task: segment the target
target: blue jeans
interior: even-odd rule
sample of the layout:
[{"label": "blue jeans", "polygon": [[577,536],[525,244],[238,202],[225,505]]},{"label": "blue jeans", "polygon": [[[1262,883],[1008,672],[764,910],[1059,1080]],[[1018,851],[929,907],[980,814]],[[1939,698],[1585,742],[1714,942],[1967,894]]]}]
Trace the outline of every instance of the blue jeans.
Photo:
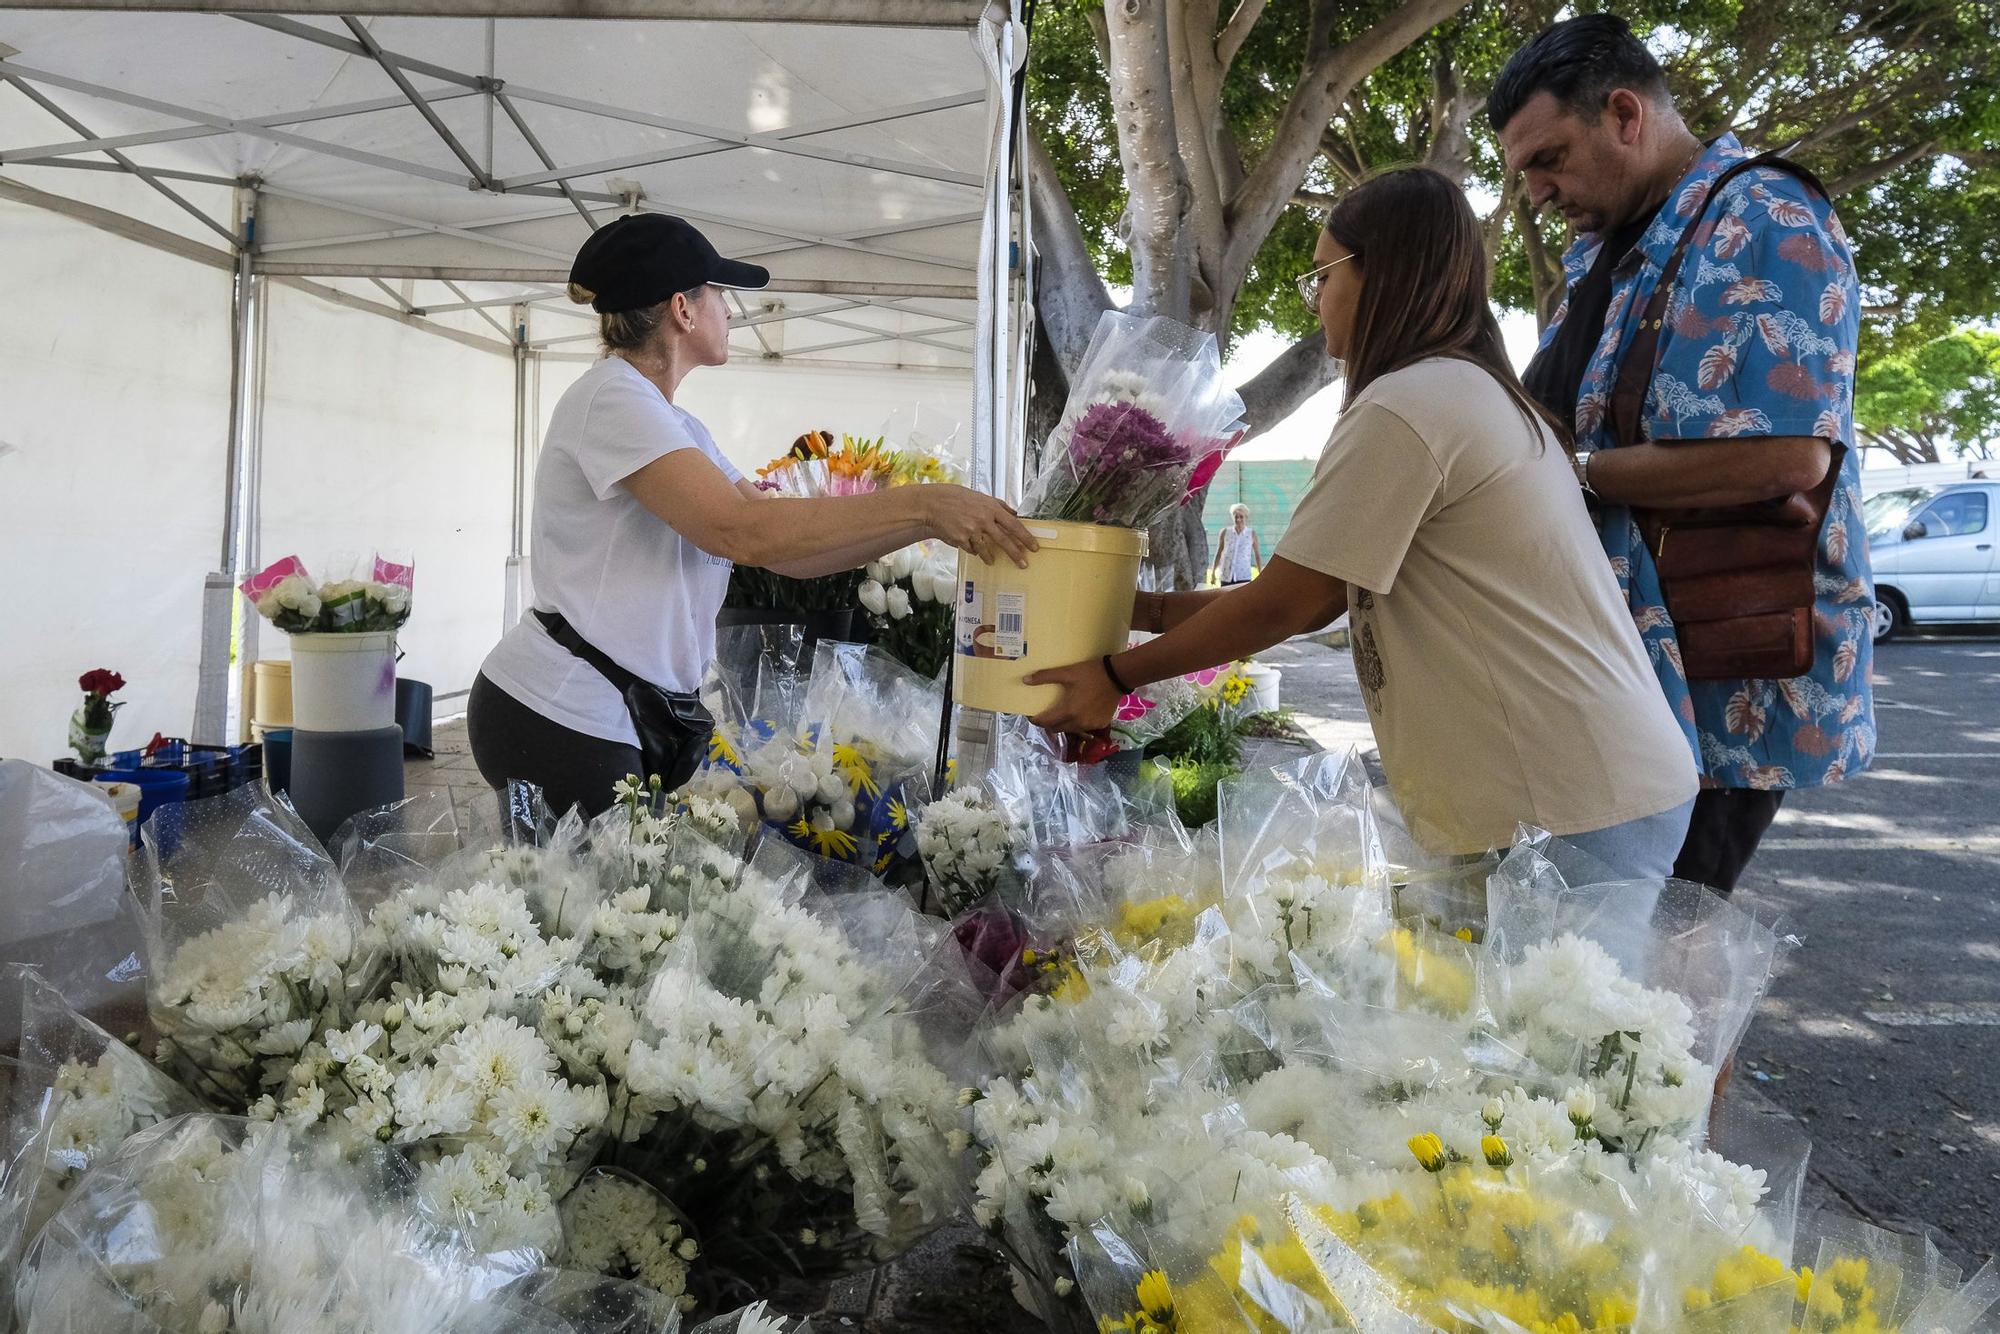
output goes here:
[{"label": "blue jeans", "polygon": [[1695,804],[1693,800],[1664,812],[1596,830],[1559,836],[1562,840],[1604,864],[1622,880],[1654,881],[1670,877],[1686,837]]}]

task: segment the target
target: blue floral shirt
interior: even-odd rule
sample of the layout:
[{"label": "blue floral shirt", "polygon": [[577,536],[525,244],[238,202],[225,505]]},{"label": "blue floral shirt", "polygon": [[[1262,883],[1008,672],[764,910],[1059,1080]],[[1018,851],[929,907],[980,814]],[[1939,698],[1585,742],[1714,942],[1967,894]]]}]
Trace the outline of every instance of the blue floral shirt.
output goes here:
[{"label": "blue floral shirt", "polygon": [[[1731,179],[1722,198],[1708,208],[1670,300],[1640,431],[1650,439],[1815,436],[1848,444],[1818,552],[1815,662],[1811,674],[1787,680],[1688,681],[1656,569],[1629,508],[1607,505],[1600,515],[1600,535],[1670,704],[1680,716],[1707,786],[1768,789],[1816,786],[1865,769],[1876,746],[1871,690],[1873,583],[1863,522],[1852,416],[1859,296],[1849,243],[1832,208],[1790,173],[1760,167]],[[1633,251],[1616,269],[1602,338],[1583,375],[1574,425],[1579,450],[1616,448],[1607,408],[1619,359],[1678,239],[1719,173],[1748,152],[1727,133],[1705,149]],[[1586,234],[1563,259],[1572,290],[1595,261],[1602,238]],[[1543,346],[1553,339],[1567,311],[1566,301],[1543,334]]]}]

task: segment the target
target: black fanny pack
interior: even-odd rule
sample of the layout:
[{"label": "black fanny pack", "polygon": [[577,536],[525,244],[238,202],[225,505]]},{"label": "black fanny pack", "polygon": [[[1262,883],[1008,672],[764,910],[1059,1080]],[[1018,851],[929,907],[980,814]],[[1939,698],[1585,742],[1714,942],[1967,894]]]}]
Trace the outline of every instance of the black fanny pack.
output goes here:
[{"label": "black fanny pack", "polygon": [[536,609],[532,612],[555,642],[593,667],[621,693],[637,735],[647,776],[657,775],[668,791],[688,781],[704,757],[715,726],[712,718],[696,694],[665,690],[623,668],[582,638],[560,613]]}]

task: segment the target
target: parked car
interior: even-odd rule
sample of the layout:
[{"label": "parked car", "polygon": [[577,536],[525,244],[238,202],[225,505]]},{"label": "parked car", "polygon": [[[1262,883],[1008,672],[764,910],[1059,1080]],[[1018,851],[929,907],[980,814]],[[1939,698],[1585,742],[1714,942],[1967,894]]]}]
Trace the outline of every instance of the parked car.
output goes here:
[{"label": "parked car", "polygon": [[1996,536],[2000,534],[2000,481],[1977,480],[1936,487],[1908,487],[1880,493],[1865,500],[1863,510],[1876,586],[1874,639],[1884,642],[1915,624],[2000,621],[2000,560],[1996,560]]}]

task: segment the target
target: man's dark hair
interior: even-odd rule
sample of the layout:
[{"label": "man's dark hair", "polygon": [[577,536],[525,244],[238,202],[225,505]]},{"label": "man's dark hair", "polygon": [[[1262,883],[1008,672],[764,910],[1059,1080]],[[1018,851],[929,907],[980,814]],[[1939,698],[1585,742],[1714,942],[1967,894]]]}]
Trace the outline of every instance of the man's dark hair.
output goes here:
[{"label": "man's dark hair", "polygon": [[1486,107],[1490,123],[1499,133],[1535,94],[1548,91],[1564,109],[1588,120],[1596,117],[1612,92],[1623,87],[1657,102],[1669,96],[1662,67],[1635,35],[1625,20],[1608,12],[1573,17],[1545,28],[1510,58],[1488,96]]}]

